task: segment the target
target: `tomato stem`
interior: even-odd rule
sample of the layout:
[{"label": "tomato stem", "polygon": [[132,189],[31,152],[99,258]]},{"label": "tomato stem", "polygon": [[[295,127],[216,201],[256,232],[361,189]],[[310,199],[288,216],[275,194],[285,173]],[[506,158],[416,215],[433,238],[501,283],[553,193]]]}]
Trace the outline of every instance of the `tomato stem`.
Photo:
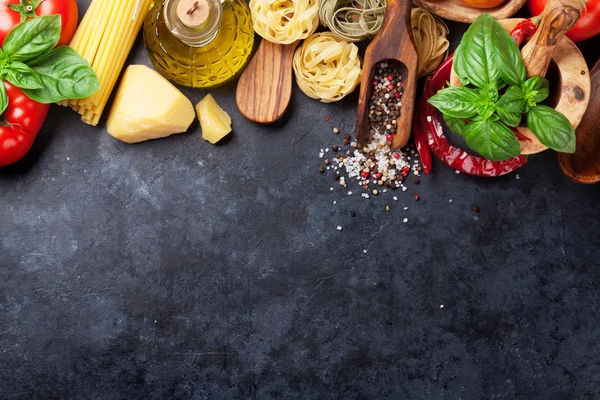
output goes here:
[{"label": "tomato stem", "polygon": [[20,0],[20,4],[9,4],[8,7],[12,10],[20,13],[20,21],[23,22],[30,18],[33,18],[37,16],[35,12],[38,7],[44,0]]}]

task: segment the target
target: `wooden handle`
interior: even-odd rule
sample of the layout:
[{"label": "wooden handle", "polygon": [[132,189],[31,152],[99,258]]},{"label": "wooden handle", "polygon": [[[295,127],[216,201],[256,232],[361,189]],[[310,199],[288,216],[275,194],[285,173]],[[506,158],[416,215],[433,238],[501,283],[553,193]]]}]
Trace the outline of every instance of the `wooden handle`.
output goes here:
[{"label": "wooden handle", "polygon": [[236,103],[241,114],[247,119],[254,122],[264,124],[274,123],[282,117],[290,102],[292,91],[292,64],[294,52],[300,41],[286,45],[276,44],[263,39],[255,55],[240,77],[236,91]]},{"label": "wooden handle", "polygon": [[546,5],[542,14],[542,19],[537,31],[528,43],[523,47],[522,52],[523,59],[527,69],[527,73],[528,77],[537,76],[544,76],[548,68],[554,49],[558,43],[566,33],[577,22],[581,15],[581,4],[579,0],[549,0]]},{"label": "wooden handle", "polygon": [[590,102],[581,122],[576,131],[576,150],[574,154],[558,153],[559,166],[565,176],[578,183],[589,184],[600,182],[600,131],[598,127],[600,124],[600,60],[597,61],[590,73],[591,83]]},{"label": "wooden handle", "polygon": [[356,124],[356,136],[360,144],[364,144],[369,137],[368,104],[375,65],[382,61],[395,60],[405,84],[404,93],[401,99],[401,116],[396,120],[397,133],[393,136],[392,148],[396,149],[405,145],[410,138],[417,76],[417,54],[414,44],[411,23],[412,0],[388,0],[386,12],[382,26],[378,34],[368,46],[364,57]]}]

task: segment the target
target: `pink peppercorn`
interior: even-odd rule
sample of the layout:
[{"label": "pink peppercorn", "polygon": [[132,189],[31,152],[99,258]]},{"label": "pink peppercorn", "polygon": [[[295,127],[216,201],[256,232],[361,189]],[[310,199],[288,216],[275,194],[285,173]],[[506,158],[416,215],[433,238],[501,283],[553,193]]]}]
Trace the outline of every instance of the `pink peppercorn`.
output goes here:
[{"label": "pink peppercorn", "polygon": [[398,92],[394,94],[395,98],[397,98],[397,99],[401,97],[401,94]]},{"label": "pink peppercorn", "polygon": [[400,158],[400,154],[396,152],[397,153],[393,153],[395,154],[393,155],[395,159],[399,159]]},{"label": "pink peppercorn", "polygon": [[388,141],[392,141],[393,139],[393,135],[389,134],[386,135],[386,140]]},{"label": "pink peppercorn", "polygon": [[388,75],[387,79],[389,80],[387,81],[392,81],[393,80],[393,76],[392,75]]},{"label": "pink peppercorn", "polygon": [[389,90],[390,91],[394,89],[394,85],[390,84],[387,86],[388,91]]}]

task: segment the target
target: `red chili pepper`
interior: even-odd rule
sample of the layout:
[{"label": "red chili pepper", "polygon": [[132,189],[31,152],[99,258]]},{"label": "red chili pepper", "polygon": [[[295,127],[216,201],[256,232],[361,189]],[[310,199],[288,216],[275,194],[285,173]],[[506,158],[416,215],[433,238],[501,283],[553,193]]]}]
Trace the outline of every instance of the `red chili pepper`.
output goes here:
[{"label": "red chili pepper", "polygon": [[453,54],[446,59],[433,76],[427,78],[423,95],[420,100],[416,115],[416,130],[422,129],[420,134],[426,134],[428,138],[428,144],[433,153],[445,163],[454,169],[468,174],[485,177],[494,177],[503,175],[511,172],[525,164],[527,160],[526,156],[520,155],[504,161],[493,161],[480,157],[472,155],[461,149],[450,144],[445,135],[436,109],[428,103],[427,99],[442,88],[450,78]]},{"label": "red chili pepper", "polygon": [[[424,129],[421,123],[421,119],[417,115],[414,119],[414,138],[416,147],[420,157],[423,168],[424,174],[430,174],[432,167],[432,159],[430,147],[429,147],[427,134]],[[416,110],[416,114],[418,114],[420,110]]]},{"label": "red chili pepper", "polygon": [[516,41],[518,45],[521,45],[523,41],[530,38],[537,30],[537,25],[529,18],[518,23],[513,29],[510,34]]}]

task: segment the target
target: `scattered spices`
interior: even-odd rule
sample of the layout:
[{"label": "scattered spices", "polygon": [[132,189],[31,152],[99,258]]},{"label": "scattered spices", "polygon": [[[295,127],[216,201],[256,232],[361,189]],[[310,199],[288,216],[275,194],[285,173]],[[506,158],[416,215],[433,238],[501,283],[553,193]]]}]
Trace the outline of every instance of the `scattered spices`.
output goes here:
[{"label": "scattered spices", "polygon": [[329,121],[331,117],[332,116],[328,115],[324,118],[325,121]]}]

